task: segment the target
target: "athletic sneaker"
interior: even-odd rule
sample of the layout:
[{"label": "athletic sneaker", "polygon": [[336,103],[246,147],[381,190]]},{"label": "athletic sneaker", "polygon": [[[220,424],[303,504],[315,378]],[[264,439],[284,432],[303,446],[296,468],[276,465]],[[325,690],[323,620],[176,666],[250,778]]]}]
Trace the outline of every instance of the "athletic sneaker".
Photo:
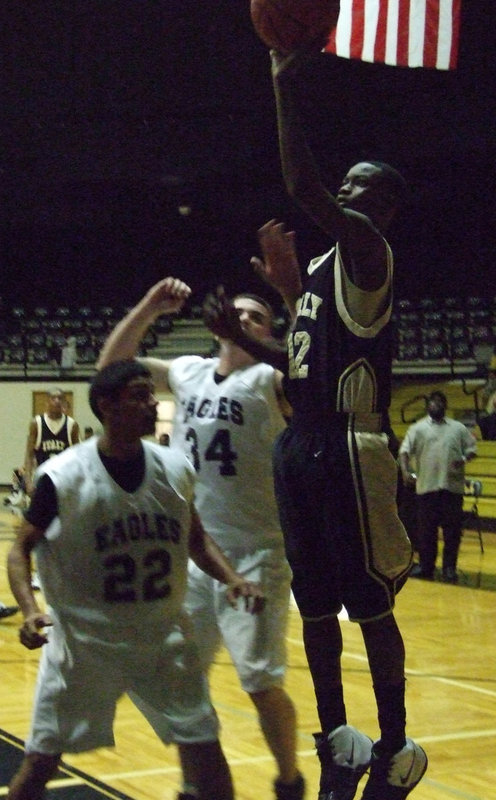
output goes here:
[{"label": "athletic sneaker", "polygon": [[317,751],[321,764],[321,776],[318,800],[353,800],[360,780],[369,767],[372,751],[372,740],[351,726],[343,725],[335,729],[326,737],[322,733],[314,734]]},{"label": "athletic sneaker", "polygon": [[428,760],[425,751],[417,744],[407,737],[405,746],[397,753],[392,756],[380,754],[380,745],[377,741],[373,747],[370,774],[362,796],[362,800],[403,800],[421,780],[427,768]]},{"label": "athletic sneaker", "polygon": [[295,780],[291,784],[284,783],[277,779],[274,783],[274,788],[276,800],[303,800],[305,792],[305,782],[303,777],[300,773]]}]

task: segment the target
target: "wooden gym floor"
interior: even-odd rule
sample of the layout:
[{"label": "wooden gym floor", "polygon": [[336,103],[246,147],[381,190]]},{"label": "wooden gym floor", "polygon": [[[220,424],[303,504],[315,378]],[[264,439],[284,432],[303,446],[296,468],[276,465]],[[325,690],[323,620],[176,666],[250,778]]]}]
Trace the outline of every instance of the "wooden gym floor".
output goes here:
[{"label": "wooden gym floor", "polygon": [[[396,615],[404,635],[407,651],[407,688],[408,734],[425,747],[431,764],[423,780],[410,796],[416,800],[496,800],[496,639],[494,632],[496,605],[496,533],[484,533],[484,554],[474,533],[464,532],[459,563],[463,578],[458,586],[410,579],[398,598]],[[64,766],[46,795],[52,800],[96,800],[100,798],[131,800],[174,800],[180,781],[175,747],[164,748],[126,697],[119,704],[115,725],[116,747],[64,758]],[[222,724],[222,742],[234,776],[237,800],[260,800],[273,797],[274,766],[260,734],[253,708],[240,688],[226,652],[221,651],[211,674],[212,696]],[[19,615],[0,621],[1,668],[0,699],[0,797],[7,795],[6,786],[20,756],[20,747],[28,728],[33,687],[40,652],[25,650],[18,642]],[[291,609],[288,639],[289,666],[286,686],[295,703],[299,717],[298,744],[300,767],[307,780],[307,800],[317,798],[319,771],[311,734],[318,729],[312,686],[301,641],[301,626],[297,610]],[[349,722],[375,738],[378,734],[376,711],[359,627],[343,619],[344,641],[343,667]],[[8,509],[0,508],[0,601],[13,604],[7,581],[5,560],[18,520]]]}]

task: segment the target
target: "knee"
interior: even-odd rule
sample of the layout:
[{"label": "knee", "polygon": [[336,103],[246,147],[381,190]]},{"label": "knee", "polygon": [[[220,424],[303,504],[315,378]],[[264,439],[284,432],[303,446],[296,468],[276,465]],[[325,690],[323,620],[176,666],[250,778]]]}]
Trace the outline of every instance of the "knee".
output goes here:
[{"label": "knee", "polygon": [[296,724],[296,709],[291,699],[284,689],[280,686],[274,686],[269,689],[248,694],[256,709],[262,729],[266,733],[284,730],[289,733],[294,731]]},{"label": "knee", "polygon": [[248,692],[248,695],[255,706],[259,709],[263,709],[268,706],[271,706],[275,703],[279,703],[283,698],[287,697],[286,693],[282,687],[277,685],[274,685],[266,688]]}]

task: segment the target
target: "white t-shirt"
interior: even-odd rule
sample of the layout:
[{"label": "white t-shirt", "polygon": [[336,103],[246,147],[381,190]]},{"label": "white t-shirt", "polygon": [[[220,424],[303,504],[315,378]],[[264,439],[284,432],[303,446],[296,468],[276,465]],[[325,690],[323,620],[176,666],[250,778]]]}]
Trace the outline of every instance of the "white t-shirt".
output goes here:
[{"label": "white t-shirt", "polygon": [[406,453],[415,459],[417,472],[416,493],[422,494],[443,489],[460,494],[464,493],[465,470],[463,465],[454,468],[452,463],[476,452],[476,439],[461,422],[445,417],[440,423],[427,416],[411,426],[406,433],[400,448],[400,453]]}]

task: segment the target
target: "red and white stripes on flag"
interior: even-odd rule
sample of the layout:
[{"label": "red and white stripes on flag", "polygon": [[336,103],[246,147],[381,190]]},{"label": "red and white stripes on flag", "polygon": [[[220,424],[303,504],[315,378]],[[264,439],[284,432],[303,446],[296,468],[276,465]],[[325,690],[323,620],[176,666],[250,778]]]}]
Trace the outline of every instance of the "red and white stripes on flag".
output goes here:
[{"label": "red and white stripes on flag", "polygon": [[331,34],[325,50],[345,58],[408,67],[428,67],[443,70],[455,69],[457,61],[461,0],[341,0],[339,16],[337,26]]}]

